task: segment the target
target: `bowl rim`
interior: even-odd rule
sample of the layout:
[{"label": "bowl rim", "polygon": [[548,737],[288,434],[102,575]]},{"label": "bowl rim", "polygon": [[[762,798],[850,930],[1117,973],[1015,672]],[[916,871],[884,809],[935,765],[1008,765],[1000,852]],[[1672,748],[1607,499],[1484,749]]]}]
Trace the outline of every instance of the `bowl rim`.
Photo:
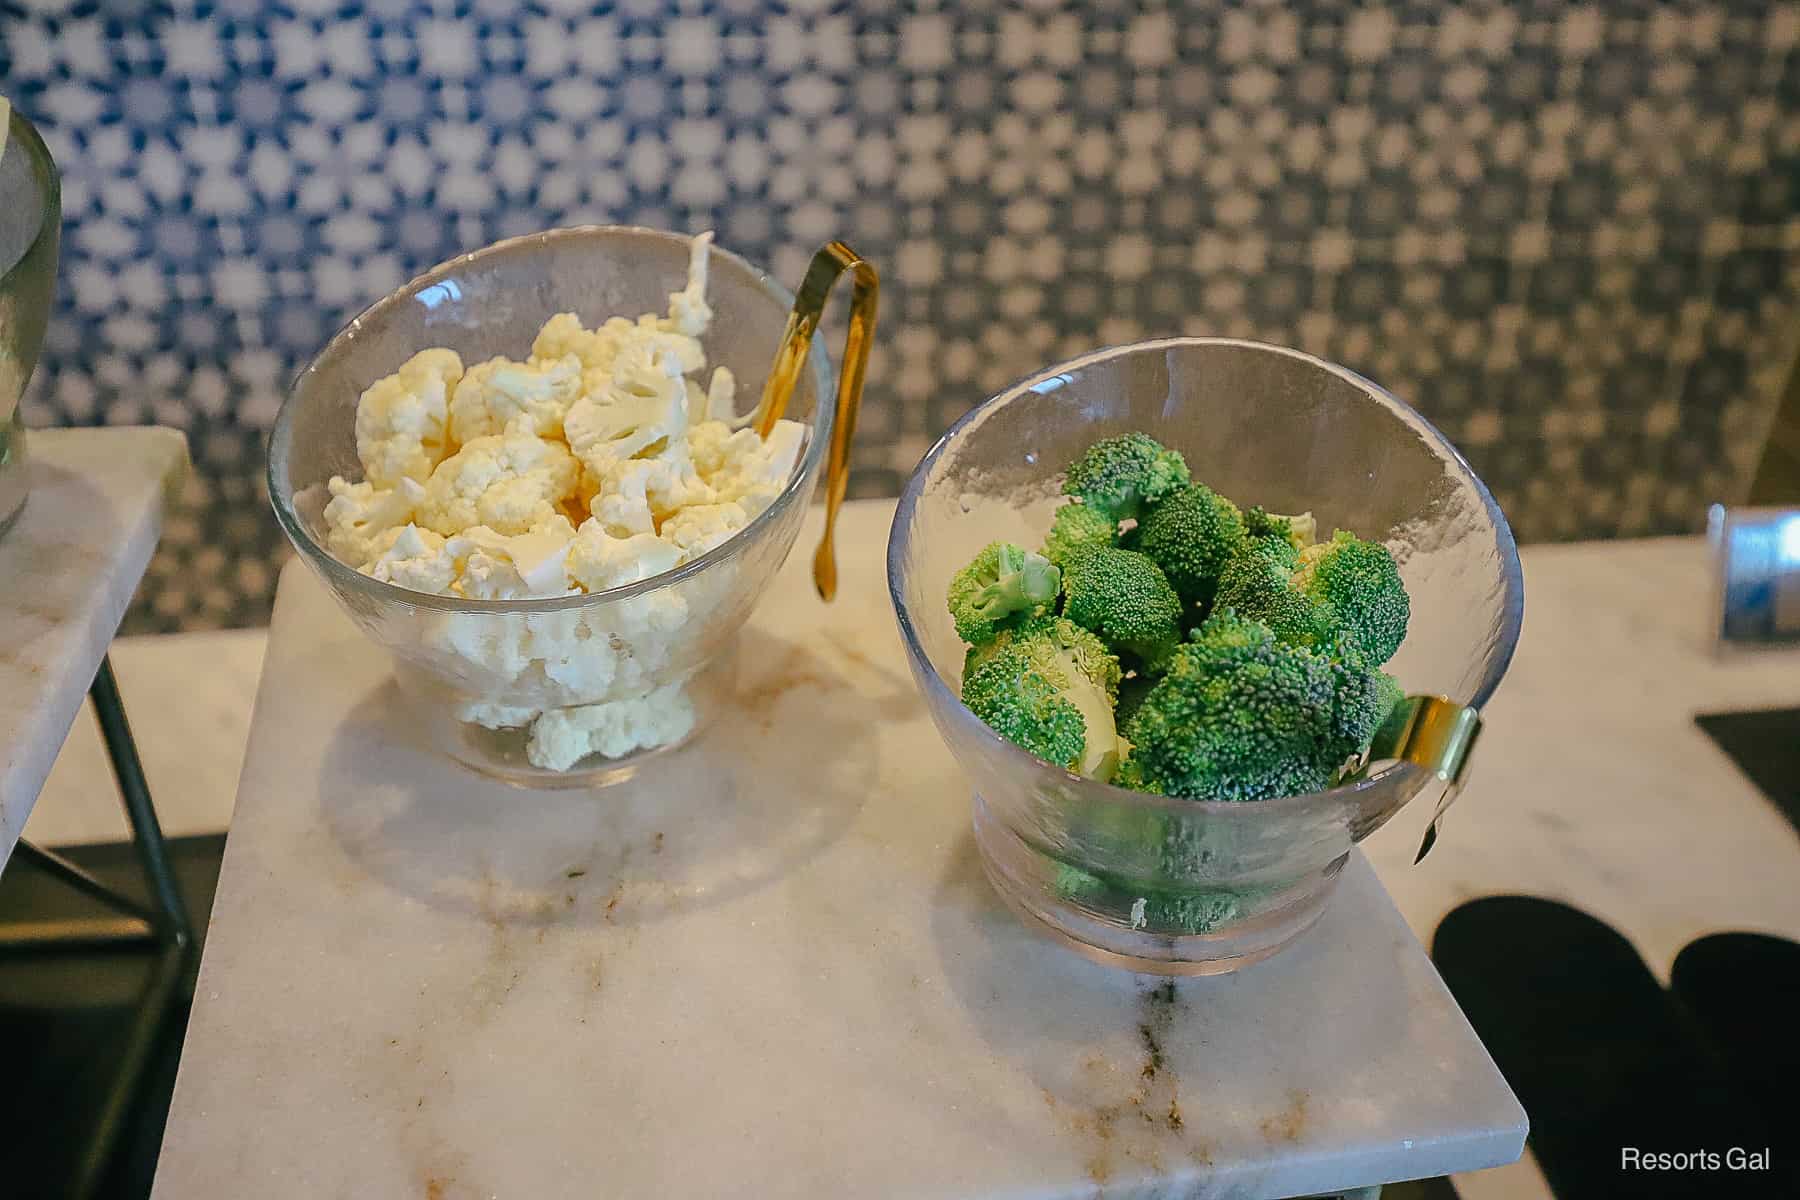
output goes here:
[{"label": "bowl rim", "polygon": [[1027,769],[1053,774],[1084,788],[1098,788],[1113,802],[1174,812],[1201,813],[1231,819],[1252,819],[1252,814],[1310,808],[1324,799],[1335,801],[1376,789],[1400,773],[1423,769],[1403,759],[1363,778],[1326,790],[1248,802],[1169,797],[1114,786],[1045,762],[990,730],[948,685],[924,649],[901,586],[905,553],[911,538],[906,531],[919,502],[926,475],[966,427],[983,415],[1029,392],[1038,392],[1059,376],[1129,355],[1211,346],[1233,347],[1288,357],[1322,369],[1352,384],[1437,445],[1473,484],[1494,527],[1505,589],[1497,649],[1492,663],[1465,704],[1480,710],[1487,702],[1510,666],[1522,627],[1524,598],[1523,574],[1511,528],[1494,497],[1458,449],[1422,414],[1381,386],[1350,369],[1298,349],[1247,339],[1217,336],[1175,336],[1104,347],[1037,371],[970,408],[935,441],[910,474],[897,503],[888,538],[886,570],[889,595],[903,642],[925,687],[937,698],[962,710],[995,747]]},{"label": "bowl rim", "polygon": [[[377,596],[387,602],[442,612],[496,614],[560,612],[600,602],[619,602],[673,586],[743,552],[766,532],[811,484],[831,438],[834,407],[829,364],[822,344],[816,338],[808,354],[816,394],[814,420],[805,451],[784,488],[771,503],[731,537],[692,560],[645,579],[595,592],[508,600],[478,600],[418,591],[372,578],[340,560],[316,540],[279,485],[277,469],[291,443],[294,413],[300,389],[326,358],[357,340],[365,323],[414,298],[455,271],[465,270],[485,258],[529,246],[552,249],[555,242],[617,236],[639,237],[691,246],[694,236],[637,225],[586,224],[551,229],[502,239],[436,264],[364,308],[335,333],[297,374],[288,388],[273,425],[266,459],[265,478],[271,505],[287,537],[326,578],[341,587]],[[713,241],[708,256],[720,256],[746,271],[784,310],[792,311],[794,296],[766,271]]]}]

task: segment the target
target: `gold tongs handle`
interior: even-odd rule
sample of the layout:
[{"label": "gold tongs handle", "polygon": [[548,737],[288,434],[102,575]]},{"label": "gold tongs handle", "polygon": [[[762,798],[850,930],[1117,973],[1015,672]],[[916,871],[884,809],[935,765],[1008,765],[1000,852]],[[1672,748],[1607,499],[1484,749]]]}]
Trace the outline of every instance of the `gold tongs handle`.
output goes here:
[{"label": "gold tongs handle", "polygon": [[814,255],[802,281],[755,416],[754,428],[765,439],[782,416],[797,384],[831,290],[840,276],[848,269],[853,276],[849,323],[840,369],[826,475],[826,525],[812,565],[815,583],[822,600],[831,601],[837,589],[834,537],[836,520],[846,492],[851,448],[877,317],[879,282],[877,270],[843,242],[832,240]]},{"label": "gold tongs handle", "polygon": [[1445,785],[1433,817],[1423,837],[1415,862],[1421,861],[1434,845],[1443,816],[1459,793],[1473,747],[1481,729],[1479,710],[1439,696],[1410,696],[1401,702],[1376,734],[1368,760],[1403,759],[1424,768]]}]

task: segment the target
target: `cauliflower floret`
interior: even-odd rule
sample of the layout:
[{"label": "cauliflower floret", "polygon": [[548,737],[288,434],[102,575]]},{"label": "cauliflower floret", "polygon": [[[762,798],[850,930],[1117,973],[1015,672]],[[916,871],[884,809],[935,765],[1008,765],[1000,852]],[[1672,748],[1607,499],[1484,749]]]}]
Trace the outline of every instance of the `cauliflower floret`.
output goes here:
[{"label": "cauliflower floret", "polygon": [[[728,424],[718,420],[706,420],[690,425],[686,440],[690,459],[703,479],[711,479],[724,469],[728,460],[728,445],[735,434]],[[756,436],[752,431],[748,433],[752,439]]]},{"label": "cauliflower floret", "polygon": [[532,346],[533,364],[560,360],[571,355],[578,360],[584,372],[599,372],[601,382],[610,377],[613,362],[621,348],[637,328],[636,323],[623,317],[612,317],[592,331],[585,328],[575,313],[566,312],[553,315],[538,332]]},{"label": "cauliflower floret", "polygon": [[594,752],[613,759],[635,750],[672,744],[687,736],[695,726],[695,711],[680,681],[655,689],[643,697],[553,710],[540,715],[533,727],[527,750],[530,761],[540,768],[563,771]]},{"label": "cauliflower floret", "polygon": [[664,519],[688,506],[713,502],[713,490],[700,478],[686,452],[685,443],[678,442],[654,458],[631,459],[611,467],[601,481],[600,493],[591,504],[591,511],[613,535],[620,537],[655,532]]},{"label": "cauliflower floret", "polygon": [[327,527],[327,546],[335,557],[360,570],[391,544],[377,545],[377,538],[413,520],[416,508],[424,496],[424,489],[411,478],[401,477],[393,488],[382,488],[368,482],[353,483],[334,475],[327,484],[332,499],[325,505],[322,515]]},{"label": "cauliflower floret", "polygon": [[417,511],[418,523],[448,537],[482,524],[501,534],[523,534],[561,514],[557,506],[575,491],[581,467],[563,444],[524,433],[513,432],[476,438],[446,460],[432,473]]},{"label": "cauliflower floret", "polygon": [[505,431],[528,432],[544,438],[562,437],[564,416],[582,391],[582,364],[575,355],[525,364],[498,357],[470,367],[454,389],[449,406],[448,428],[452,442],[460,444]]},{"label": "cauliflower floret", "polygon": [[581,526],[569,551],[566,566],[569,581],[591,593],[636,582],[671,569],[679,563],[679,550],[655,534],[643,533],[627,537],[617,537],[608,532],[596,517]]},{"label": "cauliflower floret", "polygon": [[710,323],[713,313],[706,301],[705,296],[712,235],[710,231],[699,234],[691,239],[687,281],[684,289],[670,295],[668,327],[691,338],[697,338],[704,334]]},{"label": "cauliflower floret", "polygon": [[[607,670],[594,691],[573,693],[548,683],[545,661],[569,655],[588,645],[578,611],[538,613],[459,612],[440,614],[426,626],[425,645],[457,660],[458,683],[469,695],[490,703],[543,709],[561,704],[591,702],[602,698],[612,672]],[[510,564],[502,564],[482,552],[469,558],[481,558],[473,589],[506,592],[508,582],[516,592],[523,588]],[[451,594],[463,595],[464,580],[459,580]],[[497,599],[519,599],[518,595],[498,595]],[[488,578],[497,571],[499,580]]]},{"label": "cauliflower floret", "polygon": [[417,591],[438,594],[447,593],[457,573],[457,564],[454,556],[446,549],[446,539],[434,532],[408,524],[398,530],[392,543],[362,570],[374,579]]},{"label": "cauliflower floret", "polygon": [[513,563],[504,556],[478,547],[470,550],[460,560],[460,570],[453,587],[455,593],[469,599],[482,600],[509,601],[529,598],[529,590]]},{"label": "cauliflower floret", "polygon": [[689,444],[696,467],[720,501],[734,500],[752,516],[766,508],[790,481],[806,439],[806,427],[794,421],[778,421],[767,439],[759,438],[753,430],[743,429],[722,436],[726,427],[717,422],[702,422],[690,431]]},{"label": "cauliflower floret", "polygon": [[729,502],[690,506],[671,516],[663,525],[661,537],[679,549],[682,562],[690,561],[727,540],[748,522],[750,516],[741,504]]},{"label": "cauliflower floret", "polygon": [[474,526],[447,540],[446,551],[459,566],[458,590],[470,598],[507,599],[568,595],[565,565],[576,531],[567,518],[558,513],[523,534],[506,535],[486,526]]},{"label": "cauliflower floret", "polygon": [[531,363],[536,365],[572,356],[581,364],[582,393],[597,398],[614,379],[618,362],[630,352],[660,354],[679,363],[682,373],[701,371],[705,364],[704,350],[698,341],[674,328],[668,320],[649,313],[634,321],[619,317],[610,318],[594,330],[586,330],[573,313],[560,313],[550,319],[534,339]]},{"label": "cauliflower floret", "polygon": [[615,463],[634,457],[658,444],[679,437],[687,425],[687,397],[679,361],[645,344],[635,344],[619,357],[611,380],[599,395],[584,396],[571,407],[565,419],[565,436],[570,449],[593,474],[604,480]]},{"label": "cauliflower floret", "polygon": [[415,354],[396,373],[374,382],[359,398],[355,423],[357,450],[367,481],[378,487],[390,487],[403,477],[423,483],[446,454],[447,395],[464,374],[461,359],[448,349],[428,349]]},{"label": "cauliflower floret", "polygon": [[490,729],[522,728],[530,724],[543,710],[533,707],[481,701],[471,701],[459,706],[456,711],[457,720],[477,724]]},{"label": "cauliflower floret", "polygon": [[736,386],[734,374],[727,367],[719,366],[714,371],[709,382],[705,411],[711,421],[720,422],[733,427],[746,423],[754,417],[754,410],[741,416],[736,413]]}]

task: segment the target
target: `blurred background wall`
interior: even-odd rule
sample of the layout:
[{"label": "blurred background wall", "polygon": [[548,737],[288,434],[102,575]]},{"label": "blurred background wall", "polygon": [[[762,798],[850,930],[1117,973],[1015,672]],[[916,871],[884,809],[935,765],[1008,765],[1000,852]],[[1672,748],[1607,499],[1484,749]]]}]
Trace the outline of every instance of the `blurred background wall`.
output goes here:
[{"label": "blurred background wall", "polygon": [[199,471],[130,619],[137,631],[262,622],[283,548],[261,492],[262,444],[288,379],[347,317],[417,271],[492,239],[561,224],[620,221],[719,233],[721,241],[793,283],[820,241],[841,235],[885,268],[884,323],[859,439],[855,494],[892,494],[933,437],[973,402],[1041,364],[1103,344],[1184,331],[1288,342],[1355,367],[1419,406],[1463,448],[1527,540],[1696,530],[1708,501],[1744,496],[1796,351],[1800,270],[1800,5],[1768,3],[1028,4],[711,0],[594,5],[581,0],[0,1],[0,88],[42,128],[63,170],[66,225],[60,302],[25,411],[28,425],[159,422],[187,429]]}]

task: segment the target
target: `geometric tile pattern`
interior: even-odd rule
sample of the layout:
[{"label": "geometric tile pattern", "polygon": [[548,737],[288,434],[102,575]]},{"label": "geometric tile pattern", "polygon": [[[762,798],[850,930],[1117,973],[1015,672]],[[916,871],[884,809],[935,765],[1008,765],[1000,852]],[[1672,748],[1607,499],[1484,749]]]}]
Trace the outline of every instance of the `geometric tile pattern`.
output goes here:
[{"label": "geometric tile pattern", "polygon": [[582,0],[232,0],[105,4],[39,0],[0,8],[0,87],[41,126],[65,175],[62,292],[25,413],[31,425],[156,421],[187,429],[199,471],[131,619],[135,629],[195,628],[262,620],[282,548],[260,492],[262,442],[287,380],[341,322],[408,276],[456,253],[517,232],[590,221],[718,230],[720,241],[795,282],[813,246],[840,235],[884,268],[884,313],[856,458],[855,494],[892,494],[929,441],[965,408],[1024,372],[1094,346],[1173,332],[1217,332],[1293,344],[1357,368],[1418,405],[1464,449],[1527,540],[1697,529],[1707,502],[1742,495],[1800,334],[1800,5],[1751,3],[1056,4]]}]

